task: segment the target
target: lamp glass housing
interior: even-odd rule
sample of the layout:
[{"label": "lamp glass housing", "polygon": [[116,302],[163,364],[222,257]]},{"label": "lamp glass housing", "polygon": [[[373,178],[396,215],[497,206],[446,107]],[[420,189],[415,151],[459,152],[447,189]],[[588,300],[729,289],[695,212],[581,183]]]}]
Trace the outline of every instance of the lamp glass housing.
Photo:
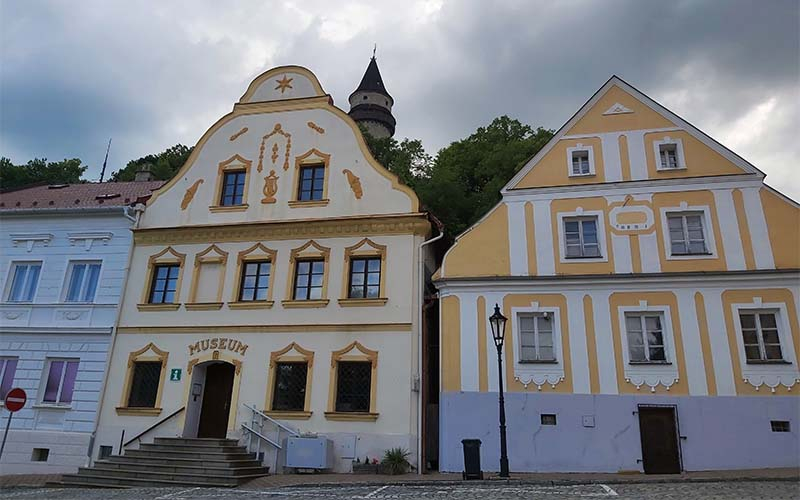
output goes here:
[{"label": "lamp glass housing", "polygon": [[507,319],[500,311],[499,305],[496,303],[494,313],[490,316],[489,320],[492,331],[493,339],[497,348],[502,347],[504,341],[505,329]]}]

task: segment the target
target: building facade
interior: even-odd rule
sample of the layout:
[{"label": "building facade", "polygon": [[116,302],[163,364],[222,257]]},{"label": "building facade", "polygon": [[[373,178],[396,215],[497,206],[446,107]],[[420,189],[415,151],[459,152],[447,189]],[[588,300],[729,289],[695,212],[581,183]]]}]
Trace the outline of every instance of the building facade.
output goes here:
[{"label": "building facade", "polygon": [[621,471],[674,472],[690,470],[798,467],[800,460],[798,400],[800,333],[798,328],[800,215],[797,204],[764,184],[764,174],[696,128],[616,77],[609,80],[504,187],[501,202],[459,238],[447,253],[435,279],[441,298],[440,466],[445,471],[462,471],[461,438],[483,439],[483,469],[498,470],[499,452],[497,423],[498,357],[488,321],[496,304],[508,320],[502,349],[511,471]]},{"label": "building facade", "polygon": [[295,66],[273,68],[255,79],[231,112],[210,126],[179,173],[151,197],[134,233],[134,250],[117,333],[114,340],[94,450],[94,459],[162,436],[241,438],[265,451],[265,464],[282,469],[277,450],[251,430],[278,442],[283,436],[275,423],[302,433],[314,433],[331,439],[335,447],[335,471],[349,471],[355,458],[381,457],[387,448],[402,447],[417,456],[419,433],[419,331],[421,246],[432,230],[415,194],[372,158],[355,122],[336,106],[310,70]]},{"label": "building facade", "polygon": [[[115,323],[132,241],[131,230],[135,216],[132,206],[138,198],[149,195],[161,182],[114,183],[41,186],[1,194],[0,202],[0,290],[3,294],[0,306],[0,402],[12,387],[21,387],[29,396],[25,408],[14,415],[0,466],[0,474],[73,472],[87,462],[111,334]],[[2,411],[4,427],[8,413]]]}]

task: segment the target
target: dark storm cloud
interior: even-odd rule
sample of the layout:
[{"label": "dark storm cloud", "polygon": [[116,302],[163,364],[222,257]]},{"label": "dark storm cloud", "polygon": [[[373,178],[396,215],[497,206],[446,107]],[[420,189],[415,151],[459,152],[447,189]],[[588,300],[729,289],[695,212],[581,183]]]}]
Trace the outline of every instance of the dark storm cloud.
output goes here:
[{"label": "dark storm cloud", "polygon": [[106,138],[114,135],[115,169],[128,160],[180,142],[191,144],[240,96],[253,76],[276,64],[300,64],[311,68],[342,109],[366,66],[374,41],[384,79],[396,102],[397,136],[421,138],[431,153],[505,113],[535,126],[557,128],[614,73],[737,151],[767,173],[771,183],[797,197],[800,192],[790,166],[800,151],[795,139],[798,126],[798,18],[800,7],[797,1],[642,1],[636,0],[533,2],[358,2],[337,3],[306,1],[236,3],[236,8],[205,2],[112,4],[2,3],[2,63],[0,78],[0,153],[21,162],[35,155],[52,157],[77,156],[98,166]]}]

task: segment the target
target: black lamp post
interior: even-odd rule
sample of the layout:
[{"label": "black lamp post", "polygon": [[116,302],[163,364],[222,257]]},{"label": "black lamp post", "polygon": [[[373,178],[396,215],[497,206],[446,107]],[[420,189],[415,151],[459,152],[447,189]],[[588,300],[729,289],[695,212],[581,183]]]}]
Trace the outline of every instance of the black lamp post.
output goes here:
[{"label": "black lamp post", "polygon": [[499,476],[505,478],[509,477],[509,469],[507,453],[506,424],[503,390],[502,357],[502,350],[504,341],[505,327],[507,319],[500,311],[499,305],[496,304],[493,315],[489,319],[490,324],[492,331],[493,339],[497,349],[498,369],[499,405],[500,435],[500,472]]}]

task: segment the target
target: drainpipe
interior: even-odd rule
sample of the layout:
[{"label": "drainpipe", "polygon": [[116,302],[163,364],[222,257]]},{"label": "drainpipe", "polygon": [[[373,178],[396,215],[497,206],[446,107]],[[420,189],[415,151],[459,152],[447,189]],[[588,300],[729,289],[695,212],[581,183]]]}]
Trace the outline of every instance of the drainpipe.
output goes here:
[{"label": "drainpipe", "polygon": [[423,472],[422,455],[423,445],[422,412],[426,410],[422,406],[423,384],[422,375],[423,369],[422,365],[424,344],[422,346],[422,327],[423,307],[425,291],[424,261],[422,251],[424,247],[439,240],[444,237],[443,227],[437,224],[439,232],[437,236],[429,240],[422,242],[418,247],[418,254],[419,266],[418,270],[419,288],[419,298],[417,323],[418,329],[418,371],[419,375],[418,406],[417,424],[418,434],[417,439],[418,443],[417,456],[417,473],[421,475]]},{"label": "drainpipe", "polygon": [[[109,372],[111,359],[114,349],[115,342],[121,314],[121,308],[123,301],[131,266],[133,254],[134,242],[133,235],[129,246],[129,253],[126,265],[123,271],[123,279],[119,299],[116,310],[116,314],[108,349],[103,380],[98,401],[98,407],[95,416],[92,434],[90,440],[87,461],[87,466],[91,466],[93,462],[93,453],[94,444],[103,406],[103,402],[109,378]],[[134,216],[130,215],[128,206],[123,207],[122,213],[124,217],[132,222],[131,230],[138,228],[141,215],[145,208],[144,204],[138,204],[133,208]]]}]

